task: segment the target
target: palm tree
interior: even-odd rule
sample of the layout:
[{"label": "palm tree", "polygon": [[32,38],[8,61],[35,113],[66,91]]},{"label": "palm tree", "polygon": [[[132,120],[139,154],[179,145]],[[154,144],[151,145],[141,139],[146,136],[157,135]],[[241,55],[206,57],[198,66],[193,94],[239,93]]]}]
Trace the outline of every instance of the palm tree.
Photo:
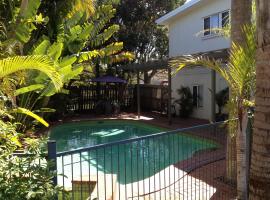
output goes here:
[{"label": "palm tree", "polygon": [[[245,38],[242,29],[244,25],[250,25],[252,16],[252,0],[232,0],[231,3],[231,42],[241,46],[245,45]],[[245,154],[246,150],[246,135],[243,130],[238,132],[235,136],[237,137],[232,137],[233,144],[235,139],[236,149],[236,155],[237,175],[237,191],[238,199],[246,199],[247,189],[246,158]],[[247,113],[245,112],[244,118],[247,122]],[[229,58],[232,60],[235,58],[231,57]],[[246,127],[246,121],[243,126]],[[235,154],[235,151],[230,153]]]},{"label": "palm tree", "polygon": [[249,192],[250,199],[270,199],[270,151],[269,153],[270,145],[270,137],[269,114],[269,87],[270,65],[269,61],[270,47],[269,49],[270,41],[269,37],[270,31],[268,24],[270,23],[269,2],[268,0],[257,0],[257,42],[258,46],[256,56],[256,82],[257,80],[256,88],[255,101],[256,103],[255,108],[254,125],[252,147],[251,159],[250,178],[250,183]]},{"label": "palm tree", "polygon": [[[18,72],[29,70],[37,70],[46,74],[52,81],[55,87],[58,91],[62,85],[62,80],[59,73],[56,70],[54,62],[52,62],[50,58],[46,56],[38,56],[17,56],[5,58],[0,60],[0,93],[7,96],[7,98],[11,100],[13,105],[11,110],[8,110],[11,114],[15,112],[18,113],[25,114],[32,117],[42,123],[43,125],[48,126],[48,123],[41,118],[37,115],[26,109],[18,107],[16,107],[15,100],[14,96],[15,96],[17,84],[14,77],[11,76],[14,74],[18,75]],[[7,108],[1,104],[0,110],[0,114],[7,113]],[[10,87],[15,83],[15,87]],[[20,93],[24,93],[21,90]]]},{"label": "palm tree", "polygon": [[[245,42],[244,32],[242,31],[243,25],[251,25],[252,13],[252,0],[232,0],[231,3],[231,39],[232,43],[242,46],[244,46]],[[232,143],[236,145],[236,151],[229,152],[231,157],[236,157],[237,174],[237,191],[238,199],[246,199],[245,195],[247,194],[247,187],[246,176],[247,178],[246,169],[246,136],[242,129],[237,134],[230,138],[228,138],[228,143]],[[247,114],[245,111],[244,113],[245,125],[247,122]],[[230,171],[227,171],[228,176],[233,175],[234,177],[235,173],[233,169],[232,175]],[[230,57],[230,61],[234,59],[233,57]],[[236,156],[235,155],[236,152]]]},{"label": "palm tree", "polygon": [[[250,105],[252,105],[253,96],[253,92],[255,87],[255,53],[256,49],[255,36],[255,26],[244,26],[243,31],[245,34],[244,38],[246,43],[242,46],[232,43],[230,54],[230,61],[227,65],[227,67],[225,67],[221,60],[214,60],[207,57],[201,56],[196,57],[192,56],[184,56],[172,61],[170,66],[177,67],[177,71],[187,67],[200,66],[204,66],[212,70],[214,70],[224,78],[227,82],[229,86],[230,90],[230,100],[228,104],[229,112],[231,118],[239,118],[239,122],[237,125],[231,122],[229,134],[230,133],[229,140],[233,141],[237,136],[241,137],[245,135],[247,123],[247,110]],[[244,188],[247,184],[244,179],[238,179],[238,187],[242,188],[238,191],[238,195],[240,199],[244,199],[245,192]],[[245,140],[239,139],[236,147],[240,149],[244,153],[245,144]],[[240,162],[241,166],[240,169],[245,170],[244,166]],[[238,154],[239,157],[244,158],[243,154]],[[245,159],[240,160],[245,163]],[[246,174],[240,173],[241,176]]]}]

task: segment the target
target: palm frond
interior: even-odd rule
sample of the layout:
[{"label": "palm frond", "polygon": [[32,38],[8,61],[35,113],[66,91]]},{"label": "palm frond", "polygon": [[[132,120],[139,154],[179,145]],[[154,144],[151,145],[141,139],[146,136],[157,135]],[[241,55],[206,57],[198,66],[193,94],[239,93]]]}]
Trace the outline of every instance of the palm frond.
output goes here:
[{"label": "palm frond", "polygon": [[219,60],[212,59],[206,56],[200,56],[196,57],[194,56],[189,55],[185,56],[182,56],[171,61],[170,62],[170,66],[174,68],[176,68],[177,71],[179,71],[185,68],[195,67],[198,66],[202,66],[211,69],[215,71],[227,81],[229,85],[231,84],[230,81],[230,77],[228,73],[224,67],[223,68],[223,63]]},{"label": "palm frond", "polygon": [[[68,83],[71,79],[75,79],[78,75],[82,73],[83,69],[84,69],[83,66],[79,66],[73,67],[70,65],[66,65],[68,66],[65,66],[58,70],[61,75],[62,81],[64,83]],[[45,96],[51,96],[55,94],[57,92],[62,92],[63,90],[62,88],[60,91],[56,91],[55,88],[52,83],[48,83],[48,84],[41,92],[38,98],[43,98]]]},{"label": "palm frond", "polygon": [[119,25],[115,25],[115,24],[111,26],[106,29],[101,33],[99,34],[94,38],[93,38],[89,41],[89,45],[92,47],[99,46],[102,44],[103,44],[111,38],[114,34],[118,32],[120,28]]},{"label": "palm frond", "polygon": [[103,63],[110,64],[124,62],[133,61],[135,59],[135,55],[133,53],[127,52],[122,52],[112,55],[106,56],[101,60]]},{"label": "palm frond", "polygon": [[92,15],[93,15],[93,14],[95,10],[95,1],[93,0],[73,0],[73,9],[69,15],[70,16],[74,15],[77,12],[85,12],[86,16],[88,17]]},{"label": "palm frond", "polygon": [[49,125],[45,120],[29,110],[28,110],[24,108],[19,107],[17,108],[12,110],[13,114],[14,113],[24,114],[33,118],[44,125],[44,126],[48,127]]},{"label": "palm frond", "polygon": [[46,86],[43,84],[35,84],[33,85],[32,85],[20,88],[16,90],[14,95],[16,96],[27,93],[38,90],[42,89]]},{"label": "palm frond", "polygon": [[[83,52],[82,52],[79,54],[78,63],[87,61],[92,60],[97,57],[101,59],[102,62],[107,63],[114,63],[118,60],[121,61],[128,60],[132,60],[134,59],[134,55],[132,53],[128,52],[121,52],[123,48],[123,42],[114,42],[116,43],[112,43],[103,48],[91,51]],[[104,61],[108,58],[108,62]]]},{"label": "palm frond", "polygon": [[78,57],[78,62],[80,63],[86,61],[92,60],[94,58],[99,56],[100,55],[99,52],[100,51],[95,50],[91,51],[81,52]]},{"label": "palm frond", "polygon": [[255,30],[253,26],[245,26],[243,27],[243,31],[245,34],[245,43],[242,47],[236,44],[232,44],[232,48],[230,54],[230,58],[229,69],[232,81],[233,81],[235,90],[238,94],[238,95],[243,97],[244,98],[249,98],[252,91],[254,90],[255,86],[255,59],[256,51],[255,34]]},{"label": "palm frond", "polygon": [[55,88],[58,90],[61,88],[62,84],[61,78],[59,73],[56,70],[54,66],[55,64],[46,56],[33,55],[31,56],[15,56],[0,60],[0,78],[2,78],[16,72],[24,70],[37,70],[42,72],[45,74],[51,79],[54,84]]}]

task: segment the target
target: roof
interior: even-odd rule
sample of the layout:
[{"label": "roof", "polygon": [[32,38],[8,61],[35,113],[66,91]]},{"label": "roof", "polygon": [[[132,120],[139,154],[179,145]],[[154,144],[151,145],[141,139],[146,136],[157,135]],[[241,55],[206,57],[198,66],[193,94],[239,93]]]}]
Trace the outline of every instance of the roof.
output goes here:
[{"label": "roof", "polygon": [[204,0],[189,0],[191,1],[187,1],[185,4],[170,12],[160,18],[156,20],[156,23],[160,25],[167,25],[169,20],[170,20],[175,17],[189,10],[194,7],[194,6],[199,4],[199,3],[203,1]]},{"label": "roof", "polygon": [[[125,65],[120,67],[120,69],[127,71],[141,71],[160,70],[169,69],[170,67],[170,61],[175,59],[180,58],[188,55],[181,55],[172,58],[160,60],[154,60],[143,63],[133,63]],[[193,54],[191,55],[195,57],[200,56],[205,56],[211,59],[219,59],[223,62],[225,62],[228,60],[229,54],[228,49],[219,49],[221,50],[217,50],[206,52],[199,52],[195,54]]]}]

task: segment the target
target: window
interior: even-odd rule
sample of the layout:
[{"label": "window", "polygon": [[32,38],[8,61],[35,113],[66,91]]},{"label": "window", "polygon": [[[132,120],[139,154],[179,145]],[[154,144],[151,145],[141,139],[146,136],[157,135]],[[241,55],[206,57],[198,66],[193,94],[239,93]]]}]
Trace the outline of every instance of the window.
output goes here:
[{"label": "window", "polygon": [[196,85],[194,86],[193,87],[193,106],[198,107],[196,108],[203,107],[203,86],[201,85]]},{"label": "window", "polygon": [[212,15],[204,18],[204,36],[213,35],[218,33],[218,30],[216,29],[224,27],[229,23],[229,11],[225,11],[220,13],[214,14]]},{"label": "window", "polygon": [[226,11],[221,14],[222,18],[222,24],[221,24],[223,29],[225,27],[229,24],[229,11]]},{"label": "window", "polygon": [[210,17],[208,17],[204,19],[204,35],[210,35]]},{"label": "window", "polygon": [[217,30],[219,27],[219,16],[217,13],[216,15],[212,15],[211,18],[210,22],[211,26],[211,32],[212,34],[216,34],[218,30]]}]

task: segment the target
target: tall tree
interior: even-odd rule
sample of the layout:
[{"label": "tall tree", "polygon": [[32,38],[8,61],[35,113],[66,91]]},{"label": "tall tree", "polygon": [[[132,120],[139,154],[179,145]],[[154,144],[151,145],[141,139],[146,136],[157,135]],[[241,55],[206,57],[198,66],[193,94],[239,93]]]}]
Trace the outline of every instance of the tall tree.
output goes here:
[{"label": "tall tree", "polygon": [[[246,150],[246,137],[245,132],[247,124],[247,111],[244,109],[238,111],[238,115],[239,121],[237,129],[238,129],[237,134],[233,134],[228,140],[229,146],[233,147],[236,143],[236,155],[237,175],[237,193],[239,199],[246,199],[245,194],[247,193],[247,189],[246,158],[245,154]],[[231,0],[231,38],[232,44],[236,44],[243,47],[245,43],[245,36],[243,30],[243,25],[250,25],[251,21],[252,13],[252,0]],[[232,158],[234,157],[235,151],[230,152]],[[234,170],[232,170],[229,175],[234,176]],[[234,148],[231,149],[234,150]],[[232,59],[234,58],[229,58]]]},{"label": "tall tree", "polygon": [[[121,26],[118,36],[120,40],[124,42],[125,46],[125,50],[130,51],[134,53],[136,58],[136,62],[141,63],[146,62],[150,60],[156,59],[160,59],[164,58],[168,56],[168,44],[167,29],[164,27],[160,27],[156,25],[155,20],[164,15],[178,6],[183,4],[186,0],[135,0],[121,0],[121,2],[117,9],[116,20]],[[156,72],[150,72],[145,74],[145,82],[149,82],[151,78]]]},{"label": "tall tree", "polygon": [[270,86],[269,82],[270,72],[270,62],[269,64],[270,48],[270,2],[267,0],[257,0],[257,43],[258,45],[256,57],[256,81],[255,106],[255,113],[253,138],[251,160],[249,196],[251,200],[262,199],[270,199],[270,130],[269,122],[270,116],[270,110],[269,106],[270,98]]}]

